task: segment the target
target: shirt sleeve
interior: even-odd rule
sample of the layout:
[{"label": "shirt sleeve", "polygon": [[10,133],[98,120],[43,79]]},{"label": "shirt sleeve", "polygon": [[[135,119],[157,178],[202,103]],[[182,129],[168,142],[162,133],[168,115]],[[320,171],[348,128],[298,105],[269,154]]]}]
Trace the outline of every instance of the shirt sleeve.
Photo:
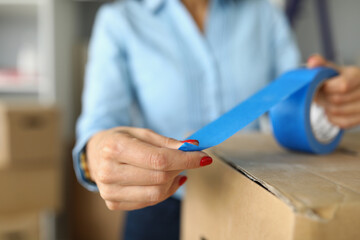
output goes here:
[{"label": "shirt sleeve", "polygon": [[274,76],[275,78],[287,71],[299,67],[300,63],[300,54],[297,43],[295,39],[294,35],[288,21],[285,16],[282,10],[276,7],[269,3],[271,6],[272,12],[271,16],[273,21],[272,30],[272,45],[274,53]]},{"label": "shirt sleeve", "polygon": [[89,139],[96,133],[102,130],[109,129],[118,126],[126,126],[130,124],[130,111],[133,95],[129,77],[125,49],[123,41],[119,33],[121,33],[121,27],[118,23],[119,14],[113,9],[111,5],[105,5],[99,11],[96,18],[92,36],[89,47],[88,61],[86,69],[84,86],[82,100],[82,112],[77,122],[76,130],[77,140],[73,153],[74,168],[79,182],[86,188],[91,191],[97,191],[96,185],[86,180],[85,176],[80,167],[80,156],[83,151]]}]

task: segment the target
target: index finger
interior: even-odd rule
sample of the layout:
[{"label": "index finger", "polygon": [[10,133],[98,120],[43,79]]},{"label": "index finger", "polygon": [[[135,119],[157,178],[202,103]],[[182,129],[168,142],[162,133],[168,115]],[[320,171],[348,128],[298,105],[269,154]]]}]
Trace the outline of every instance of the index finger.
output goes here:
[{"label": "index finger", "polygon": [[330,94],[343,94],[349,92],[350,92],[360,85],[360,81],[354,81],[349,77],[345,75],[339,75],[337,76],[332,78],[324,82],[322,89],[325,93]]},{"label": "index finger", "polygon": [[197,168],[208,165],[212,163],[212,159],[208,155],[203,152],[184,152],[180,150],[167,148],[163,147],[158,147],[142,141],[136,138],[128,136],[129,137],[122,138],[119,142],[117,147],[118,151],[113,155],[119,163],[123,163],[133,165],[141,168],[164,171],[183,170]]}]

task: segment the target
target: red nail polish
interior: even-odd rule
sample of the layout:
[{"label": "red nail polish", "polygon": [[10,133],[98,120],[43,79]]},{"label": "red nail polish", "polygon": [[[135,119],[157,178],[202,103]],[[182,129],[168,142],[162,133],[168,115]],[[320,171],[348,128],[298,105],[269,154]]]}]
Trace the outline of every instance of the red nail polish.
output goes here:
[{"label": "red nail polish", "polygon": [[199,141],[198,140],[188,139],[190,140],[185,140],[180,142],[185,143],[186,142],[187,143],[194,144],[198,145],[199,143]]},{"label": "red nail polish", "polygon": [[187,177],[186,176],[182,176],[179,181],[179,186],[183,185],[186,181],[187,179]]},{"label": "red nail polish", "polygon": [[206,156],[202,158],[200,162],[200,166],[205,166],[211,164],[213,161],[211,157],[207,156]]}]

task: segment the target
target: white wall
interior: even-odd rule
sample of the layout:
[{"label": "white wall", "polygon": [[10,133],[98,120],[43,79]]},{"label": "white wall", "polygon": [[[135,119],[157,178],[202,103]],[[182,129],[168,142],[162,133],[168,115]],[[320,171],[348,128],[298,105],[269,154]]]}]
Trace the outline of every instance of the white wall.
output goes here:
[{"label": "white wall", "polygon": [[[359,46],[360,38],[360,16],[359,12],[360,8],[360,0],[328,0],[334,36],[334,43],[338,59],[338,63],[345,64],[360,64],[360,44]],[[296,34],[301,51],[302,51],[304,60],[313,53],[321,53],[321,48],[315,7],[315,2],[312,0],[304,0],[302,11],[296,24]]]}]

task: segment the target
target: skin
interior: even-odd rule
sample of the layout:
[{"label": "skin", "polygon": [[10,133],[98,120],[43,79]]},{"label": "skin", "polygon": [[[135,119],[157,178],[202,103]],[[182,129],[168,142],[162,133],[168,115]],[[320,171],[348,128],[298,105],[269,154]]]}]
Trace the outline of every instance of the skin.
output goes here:
[{"label": "skin", "polygon": [[92,137],[88,143],[86,152],[89,170],[92,180],[96,182],[101,196],[110,210],[129,210],[138,209],[156,204],[170,197],[180,187],[183,176],[179,175],[183,170],[197,168],[201,167],[200,163],[202,158],[208,155],[202,152],[184,152],[177,149],[183,144],[180,141],[162,136],[148,129],[135,128],[131,127],[118,127],[108,130],[99,132]]},{"label": "skin", "polygon": [[199,29],[203,34],[205,30],[205,24],[207,17],[208,9],[208,5],[209,1],[207,0],[182,0],[183,4],[186,8],[190,14],[193,18]]},{"label": "skin", "polygon": [[[98,132],[89,140],[86,149],[87,161],[91,179],[97,184],[101,196],[110,210],[132,210],[154,205],[166,199],[176,192],[185,179],[184,176],[179,175],[183,170],[201,167],[201,159],[207,155],[202,152],[184,152],[177,150],[183,143],[179,141],[162,136],[150,130],[130,127],[118,127]],[[331,122],[343,128],[348,128],[360,124],[360,69],[355,67],[338,67],[318,55],[309,58],[307,65],[310,68],[321,66],[328,66],[337,69],[340,75],[327,81],[318,93],[316,101],[324,106]],[[203,32],[207,13],[208,0],[183,0],[184,5],[188,10],[201,32]]]},{"label": "skin", "polygon": [[324,107],[327,115],[330,122],[344,129],[346,129],[360,125],[360,68],[353,66],[338,66],[327,60],[320,55],[316,54],[309,58],[307,65],[310,68],[318,67],[321,66],[330,67],[338,71],[339,75],[326,81],[317,94],[315,101]]}]

